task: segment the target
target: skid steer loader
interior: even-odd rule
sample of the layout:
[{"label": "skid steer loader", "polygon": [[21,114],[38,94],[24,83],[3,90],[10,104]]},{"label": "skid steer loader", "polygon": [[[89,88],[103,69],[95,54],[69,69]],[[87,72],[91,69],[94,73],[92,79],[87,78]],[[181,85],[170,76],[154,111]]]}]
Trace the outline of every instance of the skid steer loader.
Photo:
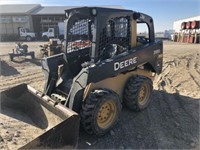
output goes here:
[{"label": "skid steer loader", "polygon": [[[60,122],[43,135],[32,142],[31,145],[38,144],[43,146],[51,144],[59,145],[59,141],[73,147],[76,146],[79,121],[78,116],[80,116],[81,121],[81,125],[86,132],[90,134],[103,135],[109,131],[118,121],[123,103],[132,110],[140,111],[146,108],[150,101],[151,93],[153,88],[152,81],[156,74],[160,74],[162,69],[163,49],[163,43],[154,39],[154,28],[153,19],[148,15],[130,10],[115,9],[94,7],[82,7],[70,9],[65,11],[66,21],[64,47],[64,53],[62,53],[43,58],[41,62],[46,81],[43,93],[37,91],[27,85],[23,85],[2,93],[3,97],[3,103],[7,101],[13,107],[18,107],[17,102],[21,102],[25,105],[23,109],[25,113],[32,115],[36,123],[44,122],[43,116],[52,124],[51,120],[46,117],[45,109],[56,117],[59,117]],[[137,36],[137,24],[145,24],[148,28],[148,36]]]},{"label": "skid steer loader", "polygon": [[[61,104],[70,109],[80,114],[82,127],[90,134],[102,135],[109,131],[116,123],[119,117],[121,109],[122,102],[130,109],[139,111],[147,107],[149,103],[151,94],[153,88],[152,81],[156,74],[160,74],[162,69],[163,49],[163,43],[160,41],[155,41],[153,20],[150,16],[130,10],[113,9],[93,7],[84,7],[67,10],[65,11],[66,19],[65,49],[63,53],[42,59],[42,65],[46,80],[46,84],[44,90],[44,94],[54,99],[56,104]],[[145,24],[149,30],[147,36],[137,36],[137,24]]]}]

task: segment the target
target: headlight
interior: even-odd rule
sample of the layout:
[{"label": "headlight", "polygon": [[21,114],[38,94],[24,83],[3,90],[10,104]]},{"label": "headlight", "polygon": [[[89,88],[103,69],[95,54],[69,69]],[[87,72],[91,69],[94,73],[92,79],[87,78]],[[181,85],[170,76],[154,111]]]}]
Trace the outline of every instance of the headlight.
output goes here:
[{"label": "headlight", "polygon": [[92,15],[96,16],[97,15],[97,11],[96,8],[93,8],[92,11]]},{"label": "headlight", "polygon": [[67,20],[69,16],[67,12],[65,14],[66,18]]}]

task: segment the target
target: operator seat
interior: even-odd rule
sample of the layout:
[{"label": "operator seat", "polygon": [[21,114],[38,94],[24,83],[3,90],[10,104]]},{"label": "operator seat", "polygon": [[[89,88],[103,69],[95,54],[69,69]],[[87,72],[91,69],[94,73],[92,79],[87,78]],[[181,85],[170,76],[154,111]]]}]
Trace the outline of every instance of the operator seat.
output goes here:
[{"label": "operator seat", "polygon": [[112,58],[117,54],[118,47],[117,44],[111,44],[107,45],[107,46],[103,48],[102,56],[102,60],[104,60]]}]

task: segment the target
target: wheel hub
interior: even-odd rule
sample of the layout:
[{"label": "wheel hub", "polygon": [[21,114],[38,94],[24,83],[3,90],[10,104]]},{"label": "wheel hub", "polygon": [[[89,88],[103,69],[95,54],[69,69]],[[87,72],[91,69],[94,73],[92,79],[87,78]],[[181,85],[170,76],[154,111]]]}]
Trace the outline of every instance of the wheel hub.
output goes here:
[{"label": "wheel hub", "polygon": [[139,101],[137,101],[141,104],[139,105],[143,105],[148,101],[149,95],[150,92],[147,84],[146,84],[142,85],[142,86],[139,92]]},{"label": "wheel hub", "polygon": [[100,108],[98,112],[97,121],[98,126],[102,128],[106,128],[110,126],[108,125],[111,125],[115,118],[116,114],[116,107],[115,103],[111,100],[107,101],[100,107]]}]

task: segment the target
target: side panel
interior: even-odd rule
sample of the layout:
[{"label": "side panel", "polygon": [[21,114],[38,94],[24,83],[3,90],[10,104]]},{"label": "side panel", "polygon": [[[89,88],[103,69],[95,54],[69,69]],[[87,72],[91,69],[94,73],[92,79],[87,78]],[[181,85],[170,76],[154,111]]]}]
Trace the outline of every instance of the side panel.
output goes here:
[{"label": "side panel", "polygon": [[116,76],[122,73],[126,73],[127,72],[135,69],[139,66],[141,66],[145,64],[150,64],[151,68],[152,68],[151,71],[157,73],[157,74],[161,73],[162,67],[162,57],[163,51],[162,46],[162,42],[158,43],[150,43],[136,49],[133,49],[127,52],[125,52],[121,54],[110,59],[105,60],[98,63],[93,67],[90,67],[89,70],[88,84],[92,82],[98,82],[107,78]]},{"label": "side panel", "polygon": [[125,74],[121,74],[115,77],[105,79],[96,83],[91,83],[85,88],[83,97],[84,101],[85,99],[92,90],[101,88],[105,88],[110,89],[117,93],[120,97],[122,101],[123,99],[123,94],[124,88],[128,79],[132,76],[135,75],[142,75],[147,77],[153,80],[154,78],[155,73],[150,72],[152,71],[147,71],[139,69],[137,69],[137,70],[129,72]]}]

